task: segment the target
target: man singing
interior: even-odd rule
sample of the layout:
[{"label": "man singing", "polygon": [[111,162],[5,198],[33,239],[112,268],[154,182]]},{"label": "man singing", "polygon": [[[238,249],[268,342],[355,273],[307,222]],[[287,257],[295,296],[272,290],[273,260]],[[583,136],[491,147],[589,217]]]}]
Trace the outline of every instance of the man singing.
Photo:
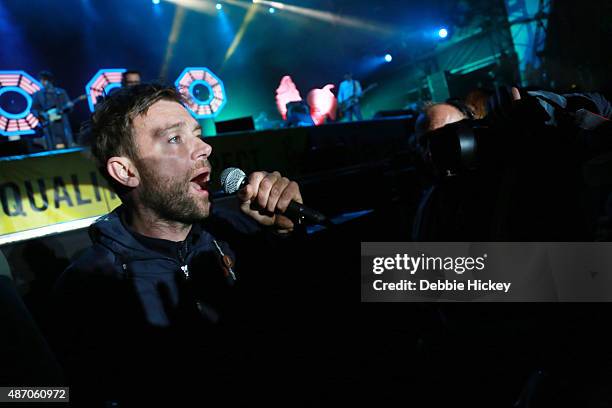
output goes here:
[{"label": "man singing", "polygon": [[241,281],[241,267],[248,266],[241,256],[241,250],[247,248],[263,261],[273,263],[276,259],[273,247],[264,244],[276,240],[285,241],[294,228],[293,222],[282,214],[292,200],[302,203],[299,186],[277,173],[255,172],[249,178],[248,183],[238,194],[239,212],[212,207],[208,188],[211,176],[210,156],[213,148],[201,139],[201,127],[183,106],[181,96],[174,88],[148,84],[124,88],[110,96],[95,110],[90,125],[93,155],[100,169],[122,200],[122,205],[93,224],[89,229],[93,245],[64,272],[54,291],[60,307],[58,313],[64,324],[57,328],[63,333],[55,342],[73,384],[88,383],[73,387],[75,395],[84,388],[89,388],[87,397],[101,398],[107,403],[114,398],[124,398],[133,385],[132,381],[166,382],[178,379],[187,370],[184,366],[192,363],[201,371],[195,377],[202,386],[208,385],[207,394],[215,390],[213,364],[215,357],[232,351],[226,343],[219,344],[214,328],[222,323],[226,300],[232,296],[234,283]]}]

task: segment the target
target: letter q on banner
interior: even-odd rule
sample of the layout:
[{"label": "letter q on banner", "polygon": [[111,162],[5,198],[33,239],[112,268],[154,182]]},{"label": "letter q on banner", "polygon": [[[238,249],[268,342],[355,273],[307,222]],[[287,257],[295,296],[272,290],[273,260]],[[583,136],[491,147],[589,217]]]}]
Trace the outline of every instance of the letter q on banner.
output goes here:
[{"label": "letter q on banner", "polygon": [[221,112],[227,101],[225,90],[223,83],[218,77],[207,68],[201,67],[189,67],[184,69],[175,82],[175,86],[187,101],[186,106],[196,119],[201,119],[214,118]]},{"label": "letter q on banner", "polygon": [[7,136],[17,136],[35,133],[35,128],[39,125],[39,120],[31,113],[32,101],[32,95],[42,88],[42,84],[25,72],[20,70],[18,71],[0,71],[0,135]]}]

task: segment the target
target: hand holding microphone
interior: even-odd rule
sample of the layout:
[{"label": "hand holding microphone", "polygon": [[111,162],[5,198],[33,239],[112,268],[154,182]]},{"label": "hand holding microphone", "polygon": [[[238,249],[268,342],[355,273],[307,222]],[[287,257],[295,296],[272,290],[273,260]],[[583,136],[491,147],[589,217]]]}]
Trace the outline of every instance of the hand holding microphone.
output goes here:
[{"label": "hand holding microphone", "polygon": [[325,216],[304,206],[298,184],[282,176],[277,172],[270,173],[262,172],[256,172],[247,177],[242,170],[235,168],[227,168],[221,174],[221,184],[225,192],[229,194],[237,193],[237,196],[241,202],[241,210],[263,225],[276,226],[280,232],[289,232],[294,228],[294,224],[303,222],[320,223],[325,221]]}]

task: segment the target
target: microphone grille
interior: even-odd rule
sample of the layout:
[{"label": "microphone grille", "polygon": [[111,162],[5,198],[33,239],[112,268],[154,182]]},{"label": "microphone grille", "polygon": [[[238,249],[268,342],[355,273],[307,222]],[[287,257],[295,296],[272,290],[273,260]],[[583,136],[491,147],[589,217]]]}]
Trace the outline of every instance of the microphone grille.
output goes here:
[{"label": "microphone grille", "polygon": [[242,183],[246,176],[246,175],[242,170],[238,168],[230,167],[223,170],[220,176],[220,182],[223,189],[227,194],[232,194],[237,192],[240,188]]}]

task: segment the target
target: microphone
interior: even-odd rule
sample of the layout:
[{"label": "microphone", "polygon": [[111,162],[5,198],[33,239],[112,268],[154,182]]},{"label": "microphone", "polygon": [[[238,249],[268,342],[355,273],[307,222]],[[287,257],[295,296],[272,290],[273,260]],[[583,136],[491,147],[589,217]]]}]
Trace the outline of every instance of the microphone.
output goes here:
[{"label": "microphone", "polygon": [[[293,221],[301,224],[305,221],[314,224],[321,224],[326,222],[327,220],[324,215],[297,202],[292,200],[283,214],[284,215]],[[224,169],[220,176],[221,185],[224,191],[228,194],[233,194],[242,188],[247,184],[247,176],[242,170],[238,168],[231,167]]]}]

